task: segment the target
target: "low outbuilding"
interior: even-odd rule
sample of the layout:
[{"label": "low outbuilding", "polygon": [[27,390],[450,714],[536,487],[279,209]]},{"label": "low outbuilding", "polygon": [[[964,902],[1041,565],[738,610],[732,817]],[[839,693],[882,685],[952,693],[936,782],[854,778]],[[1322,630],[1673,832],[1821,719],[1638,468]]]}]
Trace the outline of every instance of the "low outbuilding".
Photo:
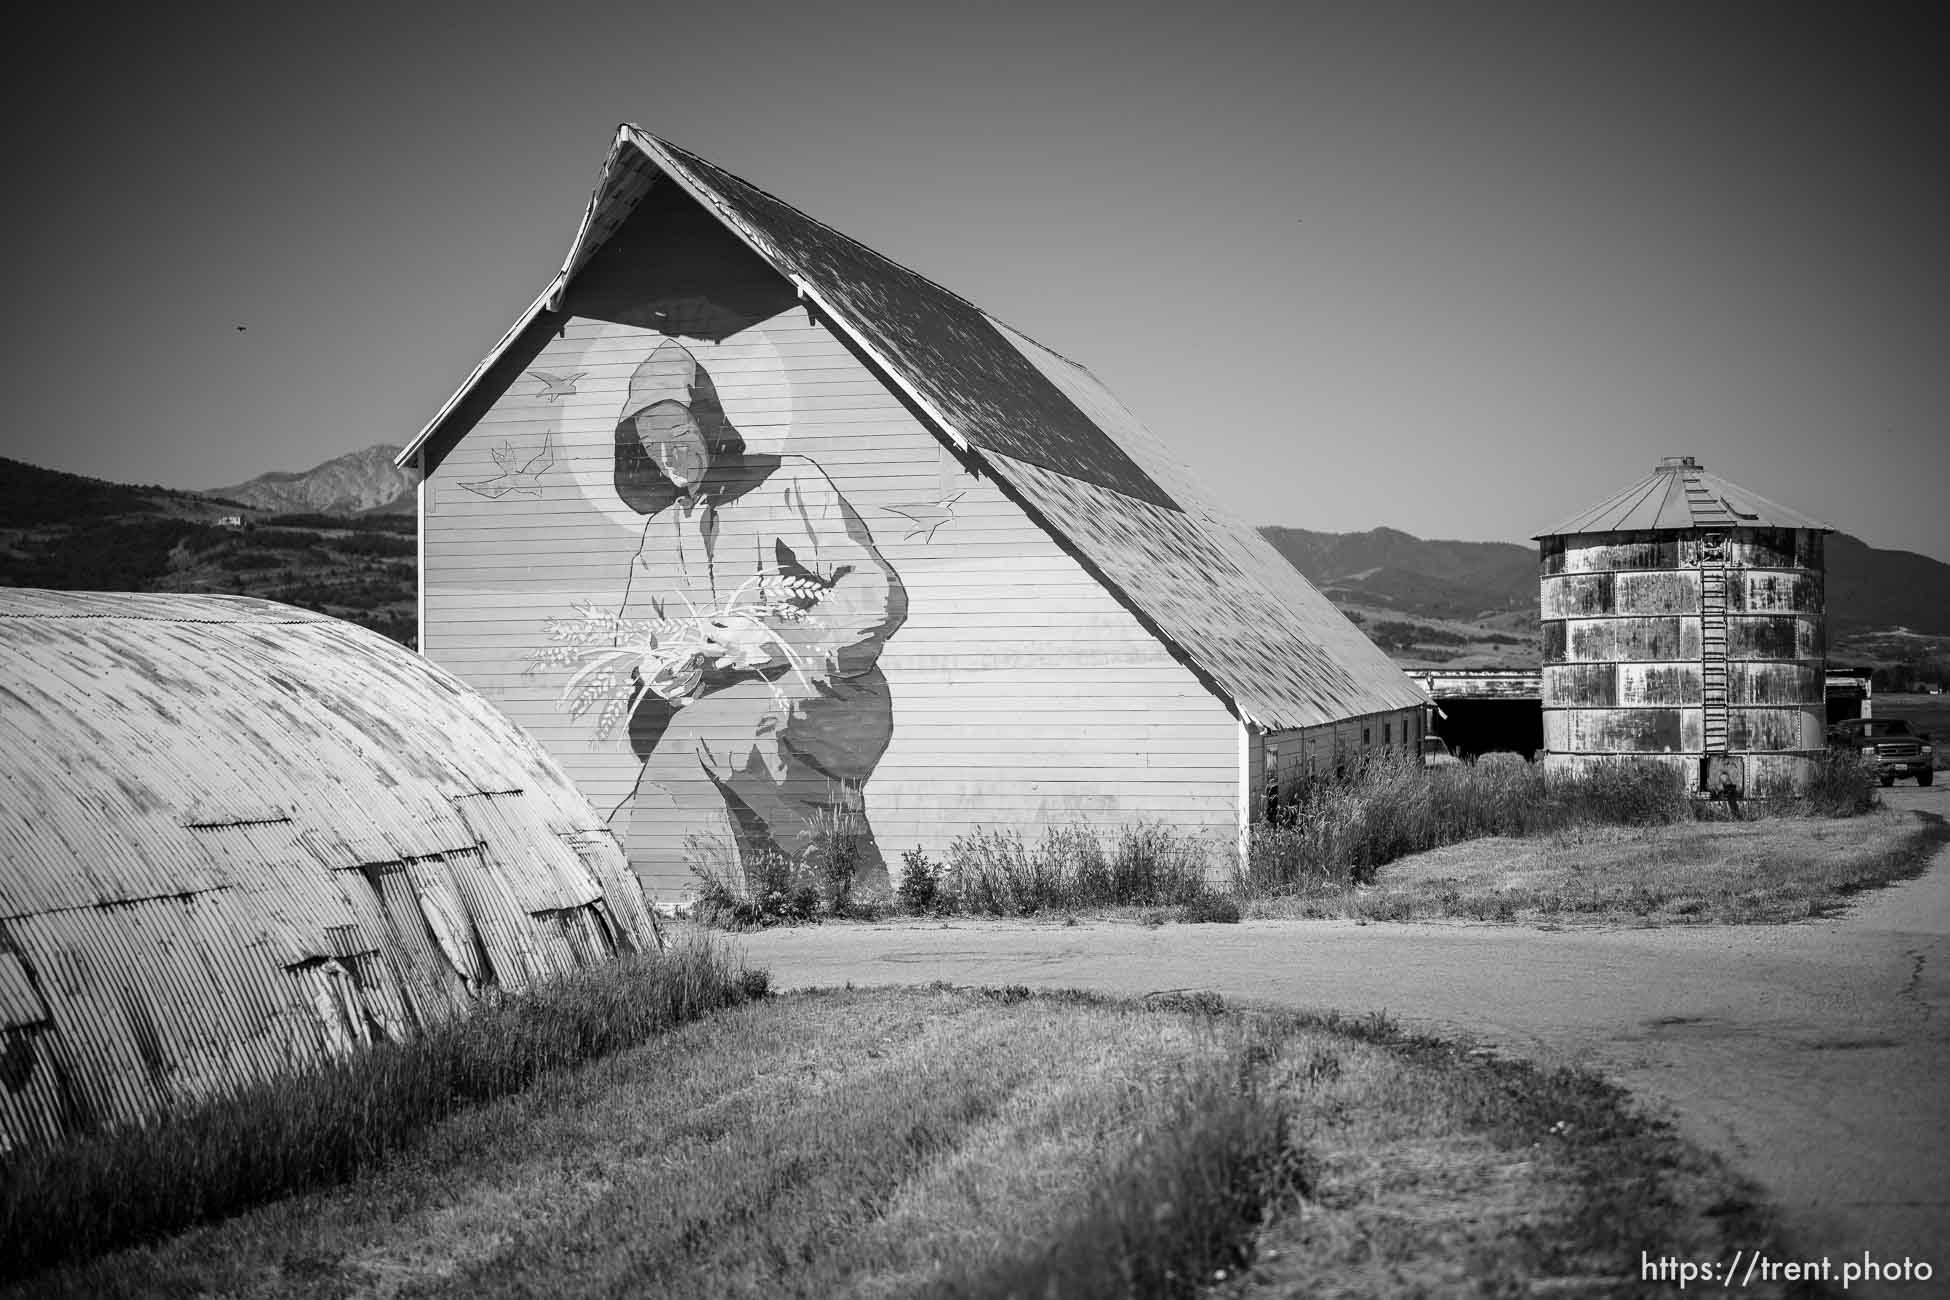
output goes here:
[{"label": "low outbuilding", "polygon": [[661,944],[658,927],[612,833],[552,760],[489,702],[444,671],[379,635],[326,616],[245,597],[0,590],[0,1149],[125,1122],[341,1056],[378,1041],[408,1039],[504,990]]}]

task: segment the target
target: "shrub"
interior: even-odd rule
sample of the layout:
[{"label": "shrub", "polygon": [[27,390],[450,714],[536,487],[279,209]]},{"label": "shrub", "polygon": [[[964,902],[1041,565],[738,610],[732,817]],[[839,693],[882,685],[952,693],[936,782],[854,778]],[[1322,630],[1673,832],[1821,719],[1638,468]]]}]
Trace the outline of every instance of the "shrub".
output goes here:
[{"label": "shrub", "polygon": [[749,929],[784,923],[803,923],[824,916],[872,918],[884,911],[884,900],[861,899],[854,893],[864,842],[859,815],[847,807],[836,805],[817,814],[810,827],[812,844],[796,858],[772,843],[741,851],[720,836],[689,835],[684,843],[687,863],[700,887],[694,916],[703,924],[730,929]]},{"label": "shrub", "polygon": [[919,915],[932,912],[939,901],[945,901],[942,890],[942,870],[941,865],[930,860],[919,845],[902,853],[902,868],[896,891],[901,906],[911,913]]}]

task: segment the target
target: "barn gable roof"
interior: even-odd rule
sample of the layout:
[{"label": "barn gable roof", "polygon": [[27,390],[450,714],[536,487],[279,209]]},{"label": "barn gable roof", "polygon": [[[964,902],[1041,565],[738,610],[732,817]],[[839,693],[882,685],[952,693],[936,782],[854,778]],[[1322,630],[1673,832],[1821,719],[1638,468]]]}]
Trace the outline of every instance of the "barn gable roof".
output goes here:
[{"label": "barn gable roof", "polygon": [[1426,695],[1252,529],[1222,512],[1089,371],[1022,335],[959,296],[702,159],[627,124],[617,134],[567,259],[551,284],[398,459],[404,466],[438,436],[449,434],[493,365],[543,312],[559,310],[572,280],[655,184],[676,184],[761,256],[948,441],[985,467],[1244,720],[1269,729],[1294,728],[1423,704]]},{"label": "barn gable roof", "polygon": [[0,973],[0,1025],[47,1035],[21,1105],[0,1108],[0,1150],[80,1124],[118,1121],[263,1078],[381,1036],[401,1037],[468,1006],[480,985],[513,989],[623,949],[656,946],[656,926],[613,835],[551,759],[485,699],[407,649],[352,624],[250,597],[0,590]]}]

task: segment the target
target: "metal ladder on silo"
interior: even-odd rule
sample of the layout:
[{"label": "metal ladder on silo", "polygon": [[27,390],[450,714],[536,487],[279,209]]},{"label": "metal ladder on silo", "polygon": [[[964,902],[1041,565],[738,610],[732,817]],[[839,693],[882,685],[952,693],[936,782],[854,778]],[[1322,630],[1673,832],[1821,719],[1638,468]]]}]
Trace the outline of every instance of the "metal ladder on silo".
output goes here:
[{"label": "metal ladder on silo", "polygon": [[1704,728],[1703,747],[1706,754],[1725,754],[1728,746],[1728,681],[1726,609],[1727,577],[1724,550],[1714,555],[1711,550],[1701,560],[1701,646]]}]

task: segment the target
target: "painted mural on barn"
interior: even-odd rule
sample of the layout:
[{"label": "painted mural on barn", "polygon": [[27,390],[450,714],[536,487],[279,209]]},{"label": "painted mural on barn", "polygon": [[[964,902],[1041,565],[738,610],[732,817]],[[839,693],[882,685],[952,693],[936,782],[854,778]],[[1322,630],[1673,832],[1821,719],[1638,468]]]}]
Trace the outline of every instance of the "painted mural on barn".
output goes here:
[{"label": "painted mural on barn", "polygon": [[[638,861],[649,854],[680,852],[685,861],[660,864],[659,876],[705,865],[740,874],[758,853],[803,858],[825,836],[842,833],[855,846],[861,883],[887,884],[885,860],[873,831],[864,788],[892,739],[894,709],[880,653],[907,617],[907,592],[865,521],[813,458],[752,448],[724,407],[708,356],[725,352],[707,341],[634,330],[626,391],[614,408],[603,475],[591,475],[590,447],[581,448],[579,484],[612,519],[625,510],[634,522],[609,560],[612,595],[592,595],[539,627],[530,667],[562,675],[558,708],[587,727],[591,744],[625,744],[638,767],[610,822]],[[750,363],[770,350],[761,344],[730,351],[743,387],[765,389]],[[791,444],[789,388],[782,367],[766,378],[784,399],[773,440]],[[573,403],[579,391],[548,374],[546,400]],[[681,844],[667,832],[684,827]]]}]

